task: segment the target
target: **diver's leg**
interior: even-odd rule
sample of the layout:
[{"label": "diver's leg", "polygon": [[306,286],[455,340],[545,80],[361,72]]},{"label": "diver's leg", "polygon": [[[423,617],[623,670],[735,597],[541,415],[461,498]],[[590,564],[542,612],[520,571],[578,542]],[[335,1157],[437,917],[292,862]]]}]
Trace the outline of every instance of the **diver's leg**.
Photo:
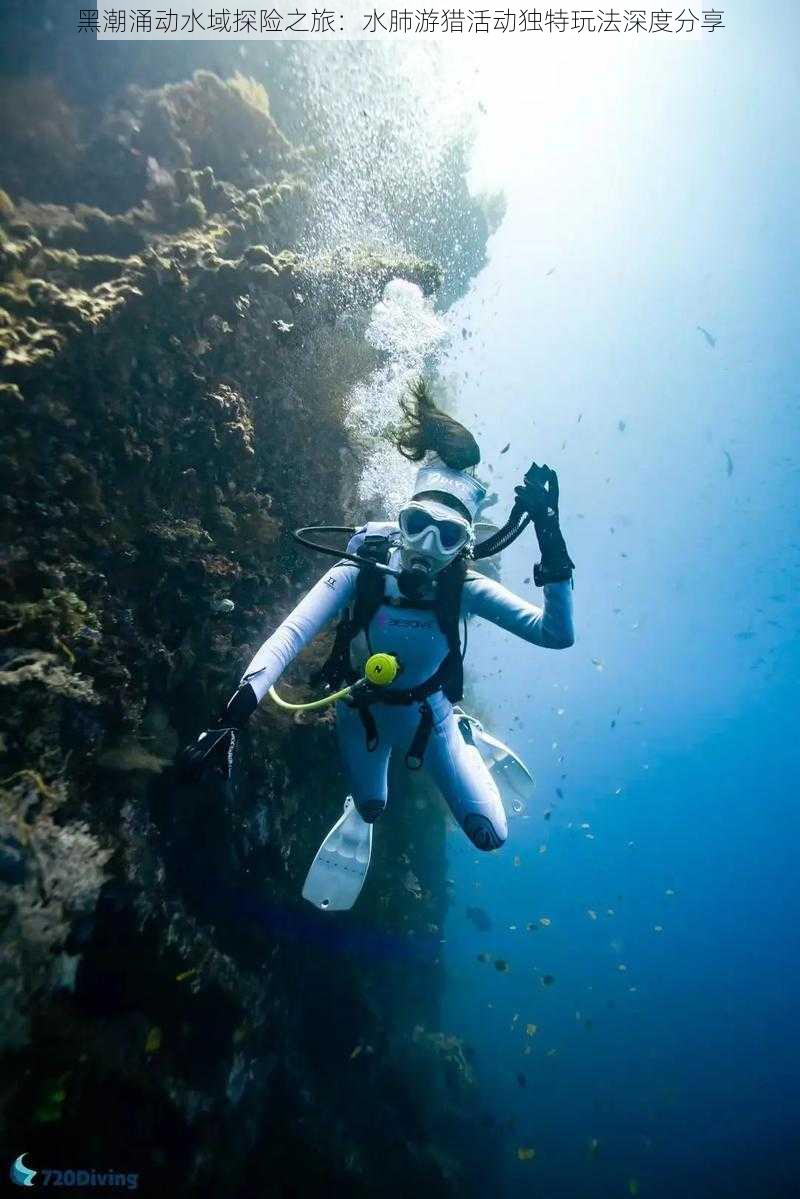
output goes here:
[{"label": "diver's leg", "polygon": [[355,805],[363,820],[368,823],[376,821],[386,808],[388,791],[388,764],[391,746],[382,738],[374,750],[368,752],[364,727],[357,712],[342,701],[336,705],[336,720],[337,738],[342,759]]},{"label": "diver's leg", "polygon": [[483,850],[491,850],[501,847],[507,838],[507,821],[498,788],[477,747],[466,743],[458,727],[457,719],[451,711],[435,724],[424,757],[424,766],[431,774],[449,806],[456,820],[476,847]]}]

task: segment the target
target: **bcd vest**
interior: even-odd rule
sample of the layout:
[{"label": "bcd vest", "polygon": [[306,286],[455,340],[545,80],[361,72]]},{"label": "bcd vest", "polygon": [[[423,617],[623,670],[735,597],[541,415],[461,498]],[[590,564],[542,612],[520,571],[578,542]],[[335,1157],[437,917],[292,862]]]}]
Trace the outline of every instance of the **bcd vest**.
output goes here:
[{"label": "bcd vest", "polygon": [[[350,647],[354,638],[363,631],[367,637],[370,623],[382,605],[433,611],[448,646],[447,654],[433,675],[413,688],[375,691],[357,697],[354,702],[364,725],[368,749],[374,749],[378,742],[377,727],[369,709],[371,703],[403,704],[420,703],[421,721],[406,757],[406,763],[411,770],[420,768],[433,722],[432,713],[426,699],[440,689],[453,704],[459,702],[463,695],[463,655],[459,630],[463,585],[469,577],[474,577],[463,558],[458,558],[436,576],[434,598],[426,600],[402,597],[385,597],[385,576],[367,567],[358,571],[354,603],[338,624],[331,655],[318,673],[317,678],[332,689],[357,680],[357,676],[350,662]],[[387,563],[391,552],[390,538],[383,535],[367,535],[357,553],[367,561]]]}]

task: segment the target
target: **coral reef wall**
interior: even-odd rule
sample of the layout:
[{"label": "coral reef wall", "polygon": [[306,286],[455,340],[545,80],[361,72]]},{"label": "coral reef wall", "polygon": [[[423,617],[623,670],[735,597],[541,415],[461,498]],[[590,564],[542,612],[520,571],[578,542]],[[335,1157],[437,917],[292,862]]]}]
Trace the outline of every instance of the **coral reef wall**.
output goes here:
[{"label": "coral reef wall", "polygon": [[[311,518],[340,522],[343,483],[355,460],[341,421],[344,396],[380,359],[362,336],[371,306],[392,277],[411,279],[428,295],[442,285],[441,266],[418,253],[376,254],[365,247],[301,256],[314,175],[307,156],[277,128],[262,84],[203,71],[161,87],[128,86],[96,103],[91,123],[52,79],[5,78],[1,89],[29,111],[0,152],[0,703],[0,1102],[5,1146],[48,1165],[135,1171],[151,1193],[211,1194],[279,1194],[469,1193],[481,1171],[467,1148],[476,1111],[470,1069],[457,1042],[437,1030],[440,924],[445,909],[443,816],[437,799],[420,787],[377,839],[374,868],[358,909],[346,921],[322,917],[298,898],[304,871],[344,797],[329,724],[262,712],[253,720],[236,786],[183,787],[170,767],[175,752],[220,709],[253,651],[325,565],[300,555],[288,532]],[[323,652],[320,646],[298,665],[298,679]]]}]

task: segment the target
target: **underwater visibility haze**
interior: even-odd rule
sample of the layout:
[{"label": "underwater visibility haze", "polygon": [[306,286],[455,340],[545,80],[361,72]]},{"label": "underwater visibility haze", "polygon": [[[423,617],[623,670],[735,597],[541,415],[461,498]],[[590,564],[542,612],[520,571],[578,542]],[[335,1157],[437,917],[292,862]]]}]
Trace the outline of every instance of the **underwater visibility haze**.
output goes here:
[{"label": "underwater visibility haze", "polygon": [[[0,1125],[9,1187],[54,1170],[79,1193],[136,1189],[152,1195],[535,1196],[545,1199],[786,1199],[800,1191],[798,969],[798,409],[797,49],[790,5],[737,4],[719,30],[688,40],[563,37],[488,41],[106,42],[76,32],[77,9],[9,3],[0,58],[0,399],[0,1053]],[[307,538],[351,553],[356,561],[310,550],[291,534],[312,525]],[[479,555],[515,513],[502,552]]]}]

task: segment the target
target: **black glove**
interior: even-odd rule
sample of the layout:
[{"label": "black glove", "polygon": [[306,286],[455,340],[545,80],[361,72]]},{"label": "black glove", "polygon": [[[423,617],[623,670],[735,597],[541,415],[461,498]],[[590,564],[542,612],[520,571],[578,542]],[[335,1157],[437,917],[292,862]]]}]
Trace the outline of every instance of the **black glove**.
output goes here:
[{"label": "black glove", "polygon": [[538,587],[547,583],[570,580],[574,564],[570,558],[560,529],[558,508],[559,488],[556,472],[545,465],[540,467],[534,462],[524,477],[524,484],[515,488],[518,506],[532,518],[542,556],[541,562],[534,567],[534,581]]},{"label": "black glove", "polygon": [[229,702],[218,723],[213,727],[203,731],[195,742],[185,748],[178,758],[178,773],[186,781],[199,781],[208,774],[215,774],[228,781],[231,777],[237,736],[259,703],[250,684],[243,684]]},{"label": "black glove", "polygon": [[216,775],[230,781],[238,730],[231,727],[216,727],[202,731],[196,742],[185,748],[179,756],[177,765],[180,778],[188,782],[197,782],[209,775]]}]

